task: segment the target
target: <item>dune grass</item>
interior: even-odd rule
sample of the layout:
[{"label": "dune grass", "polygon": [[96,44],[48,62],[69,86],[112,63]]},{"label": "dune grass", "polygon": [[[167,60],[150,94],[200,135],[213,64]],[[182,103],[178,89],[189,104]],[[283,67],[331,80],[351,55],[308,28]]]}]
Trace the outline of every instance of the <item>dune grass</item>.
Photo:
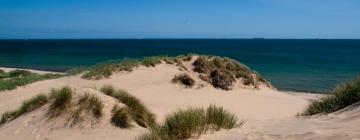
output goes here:
[{"label": "dune grass", "polygon": [[321,100],[312,102],[306,110],[306,111],[301,114],[306,116],[307,115],[324,114],[334,112],[356,103],[360,102],[360,76],[355,79],[337,87],[332,93],[332,95],[325,97]]},{"label": "dune grass", "polygon": [[71,102],[73,96],[73,92],[71,88],[66,86],[67,87],[65,87],[58,89],[52,89],[50,93],[50,103],[51,101],[47,114],[49,118],[53,118],[58,116],[60,115],[67,109]]},{"label": "dune grass", "polygon": [[115,105],[112,110],[112,112],[111,123],[115,126],[121,128],[127,128],[131,127],[131,119],[129,115],[130,113],[128,109],[128,108],[125,107],[121,108],[119,106]]},{"label": "dune grass", "polygon": [[[84,93],[86,94],[81,95],[74,105],[71,106],[71,109],[69,106],[67,113],[70,113],[71,115],[68,119],[68,124],[70,124],[72,126],[81,122],[85,119],[83,118],[95,118],[96,122],[97,121],[103,116],[103,111],[102,111],[104,106],[101,100],[96,96],[92,94]],[[67,111],[63,109],[62,111]]]},{"label": "dune grass", "polygon": [[99,64],[96,65],[92,67],[86,72],[82,75],[82,78],[89,79],[98,80],[103,78],[107,78],[111,76],[114,72],[123,71],[131,71],[135,70],[133,69],[142,65],[148,67],[153,67],[157,65],[158,64],[160,64],[162,59],[167,58],[164,56],[154,56],[152,57],[146,57],[142,59],[125,59],[121,61],[110,61]]},{"label": "dune grass", "polygon": [[0,91],[16,89],[17,87],[22,86],[38,81],[42,80],[58,78],[62,76],[59,74],[43,74],[33,73],[29,71],[23,70],[15,70],[8,72],[4,72],[0,73]]},{"label": "dune grass", "polygon": [[[193,68],[194,71],[202,74],[200,78],[205,81],[209,82],[215,87],[227,90],[231,89],[232,84],[238,79],[241,78],[244,85],[251,85],[255,87],[259,86],[258,85],[258,80],[257,76],[253,76],[253,74],[258,75],[255,73],[246,66],[232,59],[226,57],[210,56],[200,56],[193,62],[194,70]],[[260,79],[263,80],[265,79]]]},{"label": "dune grass", "polygon": [[105,94],[112,97],[116,99],[120,102],[124,104],[128,107],[129,113],[132,119],[139,125],[143,127],[150,127],[155,126],[156,123],[154,114],[151,113],[143,104],[140,100],[135,97],[131,95],[126,91],[122,90],[115,90],[112,86],[106,85],[108,86],[104,86],[99,90],[101,91]]},{"label": "dune grass", "polygon": [[137,138],[139,140],[180,140],[187,139],[193,137],[197,137],[204,133],[208,131],[216,131],[222,129],[229,129],[241,126],[243,122],[239,122],[236,116],[223,109],[222,107],[218,107],[214,105],[212,105],[205,109],[203,108],[189,108],[185,110],[179,110],[167,116],[163,124],[159,125],[156,127],[150,128],[149,132],[144,134]]},{"label": "dune grass", "polygon": [[182,63],[182,61],[190,61],[193,55],[189,54],[187,55],[181,55],[173,57],[168,56],[164,55],[157,56],[145,57],[141,59],[124,59],[120,61],[110,61],[101,63],[94,66],[88,69],[82,76],[82,78],[92,80],[97,80],[110,77],[114,72],[125,71],[132,71],[139,66],[154,67],[159,64],[163,61],[168,64],[173,64],[179,67],[183,70],[187,70],[185,66]]},{"label": "dune grass", "polygon": [[48,98],[47,96],[43,94],[40,94],[30,99],[23,102],[20,108],[16,109],[17,110],[7,112],[2,115],[1,118],[0,122],[0,126],[3,124],[13,120],[24,114],[32,111],[44,105],[48,102]]},{"label": "dune grass", "polygon": [[79,98],[79,99],[77,103],[78,108],[82,110],[84,110],[91,113],[93,117],[95,117],[97,119],[101,118],[103,114],[102,110],[104,106],[101,100],[97,96],[88,94],[87,93],[83,95]]},{"label": "dune grass", "polygon": [[180,83],[186,86],[186,87],[190,87],[190,88],[194,86],[195,85],[195,81],[190,75],[183,73],[185,74],[176,75],[172,80],[173,83]]}]

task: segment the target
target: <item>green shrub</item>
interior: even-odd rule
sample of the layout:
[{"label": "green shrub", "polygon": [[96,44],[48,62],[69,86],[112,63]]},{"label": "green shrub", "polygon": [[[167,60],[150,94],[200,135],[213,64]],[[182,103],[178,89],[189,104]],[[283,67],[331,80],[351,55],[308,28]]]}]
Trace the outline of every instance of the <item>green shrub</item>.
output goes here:
[{"label": "green shrub", "polygon": [[191,108],[184,110],[179,110],[167,116],[163,124],[156,127],[150,128],[149,133],[146,133],[137,138],[139,140],[156,140],[167,139],[180,140],[187,139],[193,137],[197,137],[204,133],[205,133],[209,130],[220,130],[221,128],[225,129],[229,129],[237,127],[243,124],[238,121],[235,115],[228,112],[221,107],[217,107],[214,105],[210,105],[207,109],[199,108]]},{"label": "green shrub", "polygon": [[303,114],[300,115],[312,115],[324,113],[329,113],[337,111],[360,101],[360,76],[355,79],[355,80],[351,81],[339,86],[333,91],[332,95],[322,98],[321,100],[312,102]]},{"label": "green shrub", "polygon": [[195,82],[195,81],[192,77],[187,74],[179,74],[181,75],[176,75],[172,80],[173,83],[179,83],[179,82],[186,86],[186,87],[190,87],[194,86]]},{"label": "green shrub", "polygon": [[111,122],[114,126],[122,128],[127,128],[131,127],[131,123],[130,125],[131,120],[129,116],[129,110],[126,108],[121,108],[116,105],[115,105],[112,110],[112,113]]},{"label": "green shrub", "polygon": [[242,64],[234,60],[225,57],[223,58],[215,56],[200,56],[193,62],[194,70],[193,68],[194,71],[202,74],[200,78],[205,81],[209,82],[215,87],[220,88],[225,90],[229,90],[233,83],[237,79],[241,78],[244,85],[252,85],[257,88],[257,79],[251,74],[257,75],[256,73],[251,71],[249,68]]},{"label": "green shrub", "polygon": [[73,91],[72,90],[70,87],[64,87],[60,89],[52,89],[50,95],[50,101],[51,101],[47,114],[50,117],[48,118],[52,118],[62,114],[69,106],[71,102],[72,98]]},{"label": "green shrub", "polygon": [[155,120],[155,116],[146,108],[140,100],[135,97],[131,95],[126,91],[122,90],[116,90],[112,87],[107,85],[108,86],[104,86],[99,90],[101,91],[105,94],[109,96],[113,97],[119,101],[120,102],[126,105],[129,109],[130,114],[133,120],[139,125],[143,127],[151,127],[155,125],[156,124]]},{"label": "green shrub", "polygon": [[39,108],[44,105],[48,102],[48,99],[46,95],[40,94],[28,100],[24,101],[20,108],[19,108],[14,111],[10,111],[3,114],[0,121],[0,125],[4,124],[5,123],[13,120],[24,114],[32,111],[38,108]]}]

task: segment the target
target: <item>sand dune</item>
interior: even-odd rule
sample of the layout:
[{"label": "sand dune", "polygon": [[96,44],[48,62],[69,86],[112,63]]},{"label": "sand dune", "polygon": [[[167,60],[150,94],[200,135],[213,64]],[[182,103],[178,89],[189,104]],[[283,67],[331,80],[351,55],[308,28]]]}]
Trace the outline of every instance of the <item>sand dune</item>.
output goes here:
[{"label": "sand dune", "polygon": [[[9,91],[0,92],[0,115],[6,111],[15,109],[20,106],[23,101],[32,97],[40,93],[46,93],[52,88],[58,88],[67,85],[79,90],[87,90],[91,91],[105,101],[108,109],[113,103],[112,99],[107,98],[102,94],[95,91],[104,85],[113,85],[114,87],[124,89],[141,100],[156,116],[159,122],[163,121],[166,115],[180,108],[207,106],[211,104],[215,104],[221,106],[234,113],[241,119],[247,120],[247,123],[241,128],[229,130],[225,130],[204,135],[199,139],[313,139],[341,139],[360,138],[358,129],[356,129],[354,124],[359,124],[360,120],[357,116],[360,115],[359,109],[349,112],[322,117],[306,119],[302,118],[295,118],[295,115],[305,109],[309,102],[309,95],[303,96],[298,92],[296,96],[263,86],[258,89],[245,88],[237,84],[233,90],[227,91],[214,88],[209,84],[197,78],[196,73],[183,71],[172,65],[163,63],[154,67],[140,67],[132,72],[120,72],[113,75],[108,79],[96,80],[83,80],[79,75],[49,80],[41,81]],[[95,126],[79,128],[66,127],[60,123],[48,122],[45,118],[46,106],[42,107],[0,127],[0,138],[12,140],[35,139],[47,139],[51,140],[66,139],[133,139],[140,134],[147,130],[140,127],[134,127],[130,129],[122,129],[113,127],[107,122],[103,122],[99,125]],[[194,77],[197,84],[192,88],[186,88],[182,85],[171,83],[171,80],[176,74],[187,73]]]}]

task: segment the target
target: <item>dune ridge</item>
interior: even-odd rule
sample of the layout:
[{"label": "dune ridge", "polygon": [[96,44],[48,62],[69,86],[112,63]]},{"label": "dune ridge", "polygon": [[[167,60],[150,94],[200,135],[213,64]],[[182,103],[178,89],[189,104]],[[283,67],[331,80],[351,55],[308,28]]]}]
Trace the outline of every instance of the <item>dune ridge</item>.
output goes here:
[{"label": "dune ridge", "polygon": [[[240,120],[246,120],[246,122],[242,127],[228,130],[221,130],[218,132],[213,132],[202,135],[199,139],[269,139],[341,139],[360,138],[358,134],[358,128],[352,127],[346,127],[346,125],[355,124],[360,120],[356,118],[360,113],[358,108],[350,112],[343,113],[311,118],[306,118],[296,117],[296,113],[303,112],[310,102],[310,100],[316,100],[317,96],[309,98],[309,95],[298,93],[294,95],[279,91],[265,84],[261,84],[256,88],[245,85],[238,80],[234,83],[231,90],[225,90],[215,87],[208,82],[200,79],[199,73],[191,71],[195,57],[190,61],[184,61],[183,66],[190,70],[179,69],[176,65],[167,63],[163,61],[157,65],[149,67],[143,66],[138,66],[132,71],[119,71],[114,73],[107,78],[95,80],[90,80],[82,78],[81,74],[63,77],[55,79],[40,81],[12,90],[0,92],[0,115],[6,111],[13,110],[19,107],[23,101],[41,93],[47,93],[53,88],[60,88],[64,86],[69,86],[83,93],[86,92],[97,96],[104,102],[104,120],[110,120],[110,111],[113,105],[117,103],[115,99],[105,95],[98,90],[105,85],[111,85],[118,89],[123,89],[129,92],[133,96],[141,100],[143,103],[156,117],[156,122],[163,122],[168,114],[179,109],[185,109],[191,107],[206,107],[212,104],[223,107],[230,112],[235,114]],[[17,140],[28,139],[47,139],[51,140],[70,139],[104,139],[108,140],[117,139],[133,139],[149,130],[137,125],[129,129],[122,129],[111,125],[110,121],[105,121],[95,125],[84,124],[82,127],[67,127],[60,121],[49,122],[46,118],[46,111],[48,106],[45,105],[10,122],[0,127],[0,138]],[[190,88],[180,84],[175,84],[171,82],[175,76],[186,73],[194,79],[195,84]]]}]

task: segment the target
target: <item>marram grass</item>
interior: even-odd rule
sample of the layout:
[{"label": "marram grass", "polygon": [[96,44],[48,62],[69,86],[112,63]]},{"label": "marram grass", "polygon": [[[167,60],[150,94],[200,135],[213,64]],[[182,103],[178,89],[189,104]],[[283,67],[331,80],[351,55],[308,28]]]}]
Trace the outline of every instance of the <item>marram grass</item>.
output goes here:
[{"label": "marram grass", "polygon": [[241,126],[244,123],[241,121],[239,122],[237,118],[234,114],[230,113],[222,108],[223,107],[219,107],[212,105],[207,108],[189,108],[185,110],[179,110],[167,116],[163,124],[150,128],[149,132],[142,135],[137,138],[139,140],[181,140],[190,138],[194,137],[198,137],[202,134],[208,131],[217,131],[221,129],[230,129]]},{"label": "marram grass", "polygon": [[360,76],[354,80],[346,83],[337,87],[332,93],[332,95],[322,98],[321,100],[312,102],[306,110],[306,111],[299,115],[307,115],[324,114],[334,112],[356,103],[360,102]]}]

